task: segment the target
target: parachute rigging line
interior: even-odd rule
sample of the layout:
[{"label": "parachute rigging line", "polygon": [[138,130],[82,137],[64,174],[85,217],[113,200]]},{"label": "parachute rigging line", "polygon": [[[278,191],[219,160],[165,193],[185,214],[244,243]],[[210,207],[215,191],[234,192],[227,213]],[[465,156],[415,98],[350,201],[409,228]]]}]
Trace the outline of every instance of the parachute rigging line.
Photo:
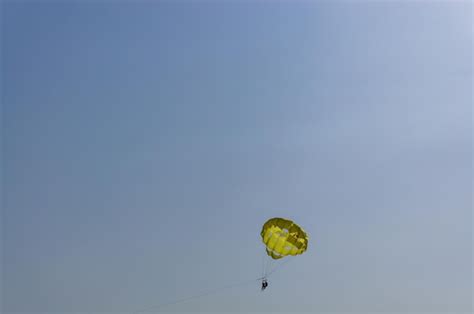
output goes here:
[{"label": "parachute rigging line", "polygon": [[274,273],[280,268],[289,262],[295,259],[293,258],[288,258],[281,263],[276,265],[272,270],[268,272],[265,276],[268,277],[272,274]]}]

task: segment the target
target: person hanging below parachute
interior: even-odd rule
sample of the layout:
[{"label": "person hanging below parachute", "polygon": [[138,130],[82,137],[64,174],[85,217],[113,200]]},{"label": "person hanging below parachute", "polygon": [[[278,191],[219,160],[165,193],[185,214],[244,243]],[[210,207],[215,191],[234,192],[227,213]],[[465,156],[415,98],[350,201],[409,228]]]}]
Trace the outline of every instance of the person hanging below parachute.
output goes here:
[{"label": "person hanging below parachute", "polygon": [[[301,227],[294,222],[290,220],[282,218],[271,218],[262,226],[261,235],[262,241],[265,246],[266,257],[267,261],[281,260],[281,259],[303,254],[308,249],[309,236]],[[286,260],[272,269],[265,267],[261,277],[216,288],[212,290],[206,291],[193,295],[153,306],[136,311],[133,314],[141,313],[172,306],[198,299],[219,293],[224,290],[252,284],[261,281],[261,290],[264,291],[268,286],[268,277],[275,272],[278,266],[281,266],[291,259],[284,259]]]},{"label": "person hanging below parachute", "polygon": [[[278,260],[288,256],[294,256],[302,254],[307,250],[309,240],[309,236],[307,234],[301,227],[291,220],[276,217],[270,219],[262,226],[261,235],[262,241],[265,245],[266,253],[272,260]],[[275,269],[270,272],[265,270],[262,278],[262,286],[261,290],[263,291],[267,288],[268,284],[267,278]]]}]

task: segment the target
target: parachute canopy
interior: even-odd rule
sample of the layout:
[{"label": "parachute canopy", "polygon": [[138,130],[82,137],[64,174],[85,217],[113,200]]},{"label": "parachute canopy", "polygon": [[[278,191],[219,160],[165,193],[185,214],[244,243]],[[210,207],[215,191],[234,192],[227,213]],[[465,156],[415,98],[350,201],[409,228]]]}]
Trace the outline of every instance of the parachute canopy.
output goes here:
[{"label": "parachute canopy", "polygon": [[263,225],[261,233],[262,240],[266,247],[266,251],[269,256],[274,259],[279,259],[289,255],[295,256],[304,253],[307,249],[309,238],[306,232],[302,228],[292,221],[284,218],[271,218]]}]

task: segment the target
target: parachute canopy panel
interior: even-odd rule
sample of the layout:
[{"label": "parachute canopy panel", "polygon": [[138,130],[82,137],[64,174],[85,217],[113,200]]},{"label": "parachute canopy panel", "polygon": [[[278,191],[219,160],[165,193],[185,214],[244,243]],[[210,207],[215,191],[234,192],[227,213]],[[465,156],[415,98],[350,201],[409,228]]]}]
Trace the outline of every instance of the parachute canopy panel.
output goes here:
[{"label": "parachute canopy panel", "polygon": [[307,249],[309,238],[306,232],[302,228],[292,221],[284,218],[272,218],[263,225],[261,233],[262,240],[266,247],[267,254],[274,259],[279,259],[289,255],[295,256],[304,253]]}]

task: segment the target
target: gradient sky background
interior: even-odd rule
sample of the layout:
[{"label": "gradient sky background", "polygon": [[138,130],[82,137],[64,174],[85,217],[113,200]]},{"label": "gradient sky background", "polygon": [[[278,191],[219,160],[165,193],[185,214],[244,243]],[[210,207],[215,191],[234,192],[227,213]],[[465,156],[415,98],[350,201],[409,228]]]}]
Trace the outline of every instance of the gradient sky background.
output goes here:
[{"label": "gradient sky background", "polygon": [[290,217],[301,224],[311,236],[310,251],[287,264],[271,278],[268,291],[260,294],[258,282],[170,308],[169,311],[268,312],[469,312],[472,305],[472,153],[471,113],[472,99],[472,4],[468,2],[200,2],[113,2],[109,1],[49,2],[6,1],[2,4],[3,202],[3,312],[129,312],[260,276],[263,247],[258,236],[263,221],[274,216]]}]

